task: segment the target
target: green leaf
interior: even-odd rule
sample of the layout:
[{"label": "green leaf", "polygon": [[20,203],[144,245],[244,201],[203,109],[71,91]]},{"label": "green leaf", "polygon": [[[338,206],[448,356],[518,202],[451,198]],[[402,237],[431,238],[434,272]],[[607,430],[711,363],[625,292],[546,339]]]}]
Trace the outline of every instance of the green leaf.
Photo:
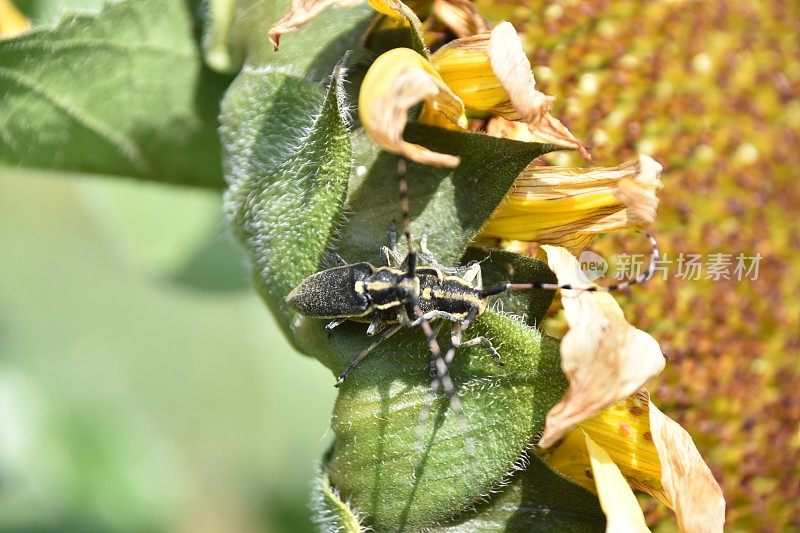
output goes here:
[{"label": "green leaf", "polygon": [[[427,225],[429,229],[429,246],[442,264],[456,264],[482,226],[504,198],[517,175],[535,158],[556,149],[551,145],[521,142],[473,133],[462,133],[412,123],[406,128],[405,139],[436,151],[461,156],[461,164],[454,169],[443,169],[409,162],[407,172],[413,235],[418,237]],[[378,247],[387,241],[388,232],[393,223],[399,223],[402,218],[398,196],[398,182],[396,156],[365,147],[355,160],[356,173],[351,182],[348,204],[352,212],[343,229],[339,251],[348,261],[379,260]],[[367,143],[356,138],[356,146]]]},{"label": "green leaf", "polygon": [[218,102],[228,81],[204,69],[192,30],[192,21],[187,3],[168,0],[129,0],[107,5],[98,15],[65,14],[56,27],[39,27],[14,39],[0,41],[0,92],[3,96],[3,112],[0,116],[0,164],[139,177],[184,184],[218,186],[222,182],[217,131]]},{"label": "green leaf", "polygon": [[65,8],[75,11],[80,11],[84,13],[94,13],[99,12],[105,2],[102,0],[14,0],[14,4],[35,24],[49,24],[57,22],[63,13]]},{"label": "green leaf", "polygon": [[431,530],[438,533],[494,533],[500,531],[508,533],[550,532],[569,533],[605,532],[605,517],[601,511],[597,497],[579,486],[568,481],[553,471],[537,457],[533,455],[524,471],[516,473],[510,484],[488,502],[482,504],[473,512],[467,512],[451,523]]},{"label": "green leaf", "polygon": [[288,0],[238,0],[236,10],[237,16],[232,25],[227,41],[235,54],[243,55],[249,67],[268,66],[274,68],[280,66],[287,67],[293,73],[318,80],[328,75],[347,51],[355,51],[352,61],[360,60],[361,38],[375,15],[375,11],[366,4],[352,7],[328,7],[303,27],[282,37],[279,50],[275,51],[266,36],[268,31],[281,17],[291,4]]},{"label": "green leaf", "polygon": [[287,330],[295,315],[283,300],[287,293],[306,277],[317,271],[341,215],[350,171],[351,147],[342,107],[341,67],[335,72],[326,94],[319,85],[302,78],[266,69],[252,69],[246,67],[233,84],[223,103],[222,136],[225,153],[226,175],[230,185],[225,197],[226,209],[231,227],[250,256],[256,288]]},{"label": "green leaf", "polygon": [[363,531],[359,517],[350,507],[347,502],[343,501],[340,497],[337,490],[331,486],[328,476],[324,469],[320,469],[312,489],[312,495],[311,506],[314,513],[314,520],[320,531],[327,533],[359,533]]},{"label": "green leaf", "polygon": [[[414,452],[420,410],[430,401],[428,367],[429,353],[421,330],[403,331],[382,344],[354,371],[342,386],[334,410],[332,424],[336,439],[328,470],[331,482],[352,507],[379,531],[418,530],[454,517],[499,485],[543,427],[546,413],[563,394],[567,383],[560,369],[557,342],[510,318],[487,312],[466,332],[466,339],[483,334],[495,342],[506,364],[499,368],[483,347],[460,349],[450,371],[467,417],[470,439],[476,444],[474,457],[465,452],[466,440],[458,413],[449,408],[445,397],[439,394],[433,403],[421,457]],[[363,335],[363,325],[341,325],[328,340],[319,322],[305,319],[296,333],[310,345],[327,347],[321,359],[336,374],[371,341]],[[446,346],[450,335],[442,333],[439,344]]]},{"label": "green leaf", "polygon": [[[445,524],[426,529],[432,533],[494,533],[500,531],[508,533],[551,532],[566,533],[605,532],[606,520],[596,496],[553,471],[535,454],[520,461],[525,468],[512,473],[510,483],[492,494],[490,500],[481,503],[473,510],[467,510],[455,519]],[[357,533],[365,530],[361,518],[330,483],[325,461],[313,485],[311,505],[320,531],[328,532]]]}]

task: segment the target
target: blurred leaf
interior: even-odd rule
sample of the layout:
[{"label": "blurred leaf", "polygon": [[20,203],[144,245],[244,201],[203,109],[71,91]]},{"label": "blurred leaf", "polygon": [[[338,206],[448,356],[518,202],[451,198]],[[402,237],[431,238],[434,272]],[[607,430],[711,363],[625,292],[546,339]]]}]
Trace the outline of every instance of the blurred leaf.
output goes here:
[{"label": "blurred leaf", "polygon": [[39,27],[17,38],[0,42],[0,91],[4,96],[4,112],[0,117],[0,162],[13,165],[129,176],[204,186],[221,185],[220,145],[216,136],[218,103],[228,81],[204,68],[193,33],[189,3],[166,0],[128,0],[106,6],[98,15],[64,14],[57,27]]},{"label": "blurred leaf", "polygon": [[288,328],[294,314],[284,301],[285,295],[305,278],[317,270],[341,215],[350,170],[351,150],[349,137],[340,106],[341,90],[340,68],[333,76],[326,95],[318,85],[305,79],[278,72],[245,68],[233,85],[223,104],[222,135],[226,153],[226,176],[230,183],[226,196],[226,210],[234,233],[244,246],[251,260],[256,287],[276,315],[284,328]]},{"label": "blurred leaf", "polygon": [[[155,183],[143,183],[131,180],[104,179],[90,182],[78,182],[76,190],[95,221],[98,229],[107,239],[108,244],[120,255],[125,263],[152,276],[162,277],[167,276],[182,268],[187,260],[205,242],[209,233],[222,231],[215,226],[221,217],[221,201],[217,192],[199,189],[177,190],[173,187]],[[30,173],[32,179],[36,174]]]},{"label": "blurred leaf", "polygon": [[185,256],[183,264],[169,275],[168,280],[179,285],[198,290],[209,291],[224,291],[249,289],[251,285],[244,264],[242,250],[234,243],[226,225],[220,216],[215,225],[203,235],[203,240],[189,255]]},{"label": "blurred leaf", "polygon": [[46,24],[55,23],[66,9],[88,13],[95,13],[99,11],[105,2],[102,0],[13,0],[15,5],[27,16],[32,19],[35,24]]}]

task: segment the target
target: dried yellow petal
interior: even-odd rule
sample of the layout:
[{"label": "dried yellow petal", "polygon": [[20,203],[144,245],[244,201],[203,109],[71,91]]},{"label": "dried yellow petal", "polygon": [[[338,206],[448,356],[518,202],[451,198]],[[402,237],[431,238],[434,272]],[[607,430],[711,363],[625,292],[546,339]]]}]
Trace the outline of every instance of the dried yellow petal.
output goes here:
[{"label": "dried yellow petal", "polygon": [[470,0],[434,0],[432,9],[433,15],[445,25],[452,33],[458,37],[466,37],[487,31],[489,28],[485,19],[481,16],[473,2]]},{"label": "dried yellow petal", "polygon": [[295,31],[308,23],[312,20],[321,12],[329,6],[351,7],[362,2],[364,0],[292,0],[292,4],[285,14],[268,30],[268,37],[274,48],[277,51],[279,47],[279,42],[282,35]]},{"label": "dried yellow petal", "polygon": [[481,231],[480,237],[534,242],[564,246],[574,251],[588,246],[597,234],[629,227],[640,227],[653,223],[658,205],[657,190],[661,188],[660,174],[662,167],[649,156],[641,155],[639,159],[615,167],[603,168],[566,168],[531,165],[520,174],[507,198]]},{"label": "dried yellow petal", "polygon": [[492,136],[502,138],[506,138],[523,142],[532,142],[536,141],[535,137],[530,131],[525,123],[520,121],[511,121],[499,116],[495,116],[490,119],[486,126],[486,134]]},{"label": "dried yellow petal", "polygon": [[643,515],[632,489],[615,459],[601,443],[596,442],[588,432],[579,427],[568,434],[558,446],[543,458],[553,469],[587,489],[597,494],[607,519],[607,532],[628,531],[647,531]]},{"label": "dried yellow petal", "polygon": [[671,502],[670,507],[675,511],[681,531],[696,532],[722,532],[725,518],[725,501],[721,490],[713,475],[696,448],[690,435],[677,423],[666,416],[654,405],[650,402],[649,410],[651,434],[661,460],[661,479],[664,490]]},{"label": "dried yellow petal", "polygon": [[586,159],[590,157],[584,146],[569,131],[564,125],[550,114],[554,98],[535,89],[535,81],[530,63],[514,27],[509,22],[502,22],[490,32],[455,40],[439,49],[430,59],[447,84],[462,100],[471,114],[479,116],[499,115],[509,120],[523,120],[533,134],[542,141],[578,150]]},{"label": "dried yellow petal", "polygon": [[5,39],[13,37],[25,32],[31,27],[31,23],[16,7],[11,0],[0,0],[0,39]]},{"label": "dried yellow petal", "polygon": [[584,421],[555,447],[542,456],[552,468],[599,495],[602,502],[609,489],[602,486],[595,470],[589,440],[604,451],[633,489],[653,495],[674,511],[681,531],[722,532],[725,516],[725,502],[719,486],[694,445],[690,436],[681,426],[664,415],[650,400],[647,392],[642,390]]},{"label": "dried yellow petal", "polygon": [[381,55],[369,69],[362,83],[359,98],[359,114],[364,129],[378,145],[386,150],[406,157],[420,163],[446,167],[456,167],[461,160],[456,156],[434,152],[419,145],[407,142],[402,137],[410,109],[423,101],[425,104],[421,120],[438,125],[466,129],[467,122],[462,102],[446,85],[427,60],[416,52],[407,48],[396,48]]},{"label": "dried yellow petal", "polygon": [[[569,328],[561,343],[562,368],[569,381],[569,387],[563,399],[548,412],[544,433],[538,445],[546,448],[556,443],[566,431],[640,389],[664,368],[665,360],[658,343],[648,334],[630,325],[612,296],[607,293],[563,290],[562,302]],[[566,249],[545,245],[549,267],[556,273],[559,284],[571,284],[578,287],[587,285],[581,278],[579,263]]]},{"label": "dried yellow petal", "polygon": [[528,124],[529,130],[537,136],[553,144],[576,149],[586,160],[591,158],[586,149],[561,122],[550,114],[554,98],[535,89],[535,81],[528,58],[524,51],[521,41],[513,27],[508,23],[502,23],[493,30],[488,52],[493,70],[507,92],[512,108],[497,113],[509,120],[522,120]]}]

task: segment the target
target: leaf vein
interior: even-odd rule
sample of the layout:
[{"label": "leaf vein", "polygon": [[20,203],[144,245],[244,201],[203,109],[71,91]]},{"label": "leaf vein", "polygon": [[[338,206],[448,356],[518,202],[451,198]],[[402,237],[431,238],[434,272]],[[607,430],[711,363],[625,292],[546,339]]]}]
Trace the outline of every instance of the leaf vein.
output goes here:
[{"label": "leaf vein", "polygon": [[68,40],[55,42],[49,41],[30,40],[10,42],[1,47],[11,51],[42,50],[46,52],[54,52],[68,50],[76,48],[104,48],[124,51],[129,54],[138,53],[159,54],[171,56],[178,59],[192,59],[195,55],[184,50],[179,50],[147,44],[134,45],[101,39],[82,39],[80,40]]},{"label": "leaf vein", "polygon": [[0,67],[0,78],[4,78],[18,85],[52,106],[66,114],[91,131],[95,133],[115,147],[138,171],[143,172],[147,171],[147,164],[135,140],[126,135],[118,133],[105,124],[93,118],[82,110],[76,107],[61,96],[42,87],[34,81],[12,70]]}]

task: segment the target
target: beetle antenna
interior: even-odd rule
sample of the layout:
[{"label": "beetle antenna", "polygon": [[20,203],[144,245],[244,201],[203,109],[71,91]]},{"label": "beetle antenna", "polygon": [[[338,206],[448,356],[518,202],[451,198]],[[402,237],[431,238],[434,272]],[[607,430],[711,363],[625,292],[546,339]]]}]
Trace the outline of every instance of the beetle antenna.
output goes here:
[{"label": "beetle antenna", "polygon": [[408,195],[407,164],[406,160],[400,156],[397,163],[398,182],[403,230],[406,242],[407,252],[407,257],[406,262],[407,270],[406,277],[411,278],[416,275],[417,255],[411,237],[410,207]]},{"label": "beetle antenna", "polygon": [[636,277],[619,283],[605,286],[574,287],[570,284],[559,285],[555,284],[534,282],[532,283],[516,283],[504,282],[487,288],[481,291],[480,297],[484,298],[502,293],[511,290],[530,290],[534,289],[555,290],[570,290],[592,292],[611,292],[624,290],[631,286],[645,283],[652,277],[660,254],[657,242],[651,234],[643,233],[649,239],[651,246],[651,251],[649,264],[647,269]]}]

